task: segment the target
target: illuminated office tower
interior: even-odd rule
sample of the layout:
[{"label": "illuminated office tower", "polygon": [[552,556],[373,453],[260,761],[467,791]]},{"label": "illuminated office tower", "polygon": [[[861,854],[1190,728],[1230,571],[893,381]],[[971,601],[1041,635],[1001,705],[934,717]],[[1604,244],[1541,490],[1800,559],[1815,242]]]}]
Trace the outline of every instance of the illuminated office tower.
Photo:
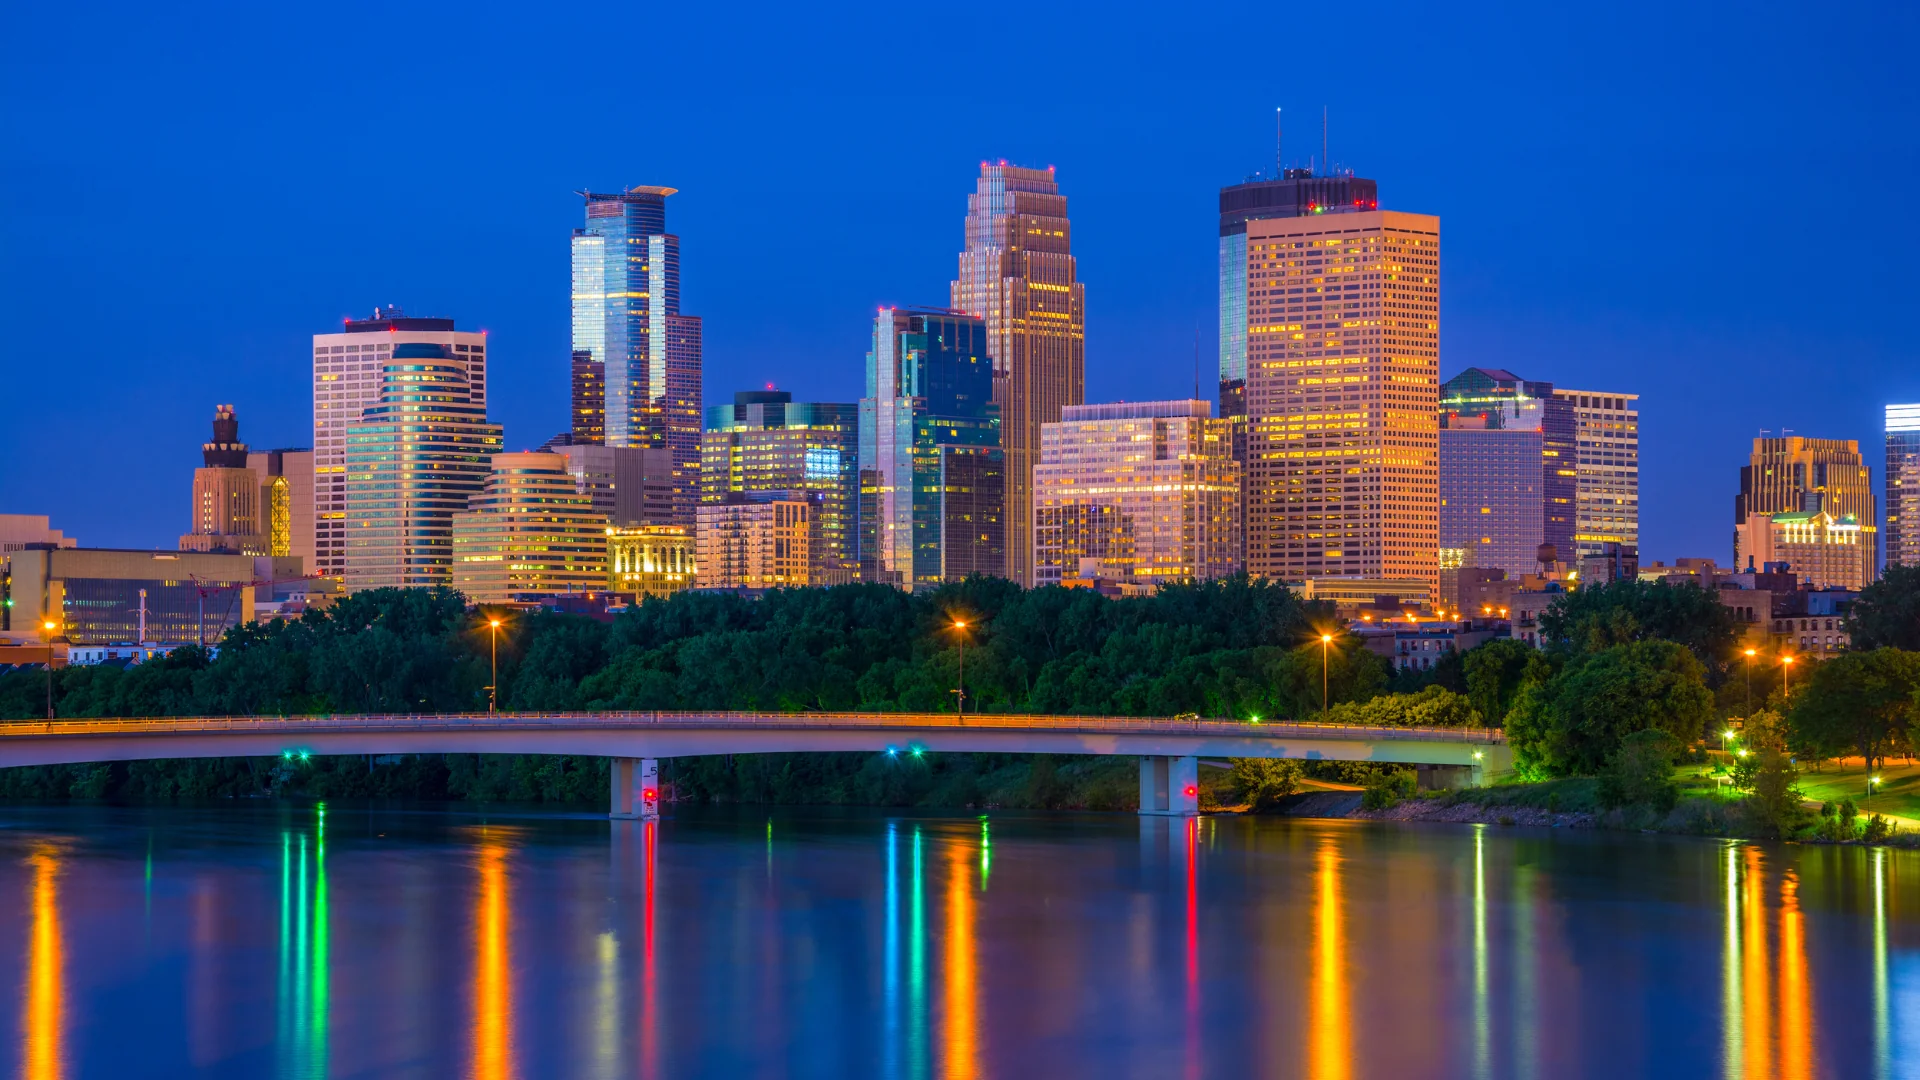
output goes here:
[{"label": "illuminated office tower", "polygon": [[699,587],[757,589],[813,585],[810,579],[812,526],[811,519],[816,502],[810,492],[762,492],[749,495],[730,495],[725,502],[703,503],[697,508],[697,572]]},{"label": "illuminated office tower", "polygon": [[984,320],[993,373],[993,400],[1000,408],[1005,466],[1005,576],[1032,586],[1032,482],[1041,442],[1041,424],[1059,420],[1063,408],[1084,401],[1084,290],[1076,278],[1065,195],[1060,195],[1053,171],[1012,166],[1004,162],[982,165],[975,193],[971,195],[958,277],[951,285],[951,307]]},{"label": "illuminated office tower", "polygon": [[346,431],[345,580],[349,592],[381,587],[428,587],[453,584],[452,518],[485,486],[491,457],[501,451],[502,427],[486,421],[485,409],[469,381],[469,366],[445,345],[419,342],[394,345],[383,366],[380,395]]},{"label": "illuminated office tower", "polygon": [[1336,577],[1425,583],[1430,595],[1438,590],[1438,347],[1440,227],[1434,216],[1371,209],[1345,213],[1248,220],[1246,234],[1248,467],[1247,496],[1248,572],[1256,577],[1293,582]]},{"label": "illuminated office tower", "polygon": [[315,534],[313,512],[314,454],[310,448],[283,448],[247,453],[248,466],[257,476],[262,486],[262,531],[268,538],[269,555],[302,557],[304,567],[313,565]]},{"label": "illuminated office tower", "polygon": [[453,586],[473,603],[503,603],[522,593],[546,594],[606,589],[608,580],[608,522],[587,496],[578,492],[563,455],[534,452],[493,454],[483,488],[468,499],[467,509],[452,514]]},{"label": "illuminated office tower", "polygon": [[314,548],[312,570],[344,582],[346,571],[346,513],[347,427],[360,421],[363,410],[380,400],[385,366],[391,361],[394,349],[403,344],[439,345],[466,370],[467,398],[484,416],[486,404],[486,333],[456,330],[452,318],[409,317],[398,307],[386,306],[364,320],[347,319],[342,332],[314,335],[314,403],[313,488]]},{"label": "illuminated office tower", "polygon": [[701,320],[680,313],[680,241],[666,230],[665,200],[676,188],[639,185],[616,193],[577,192],[585,199],[585,225],[572,236],[572,411],[575,442],[593,442],[596,428],[607,446],[669,449],[676,471],[674,524],[692,526],[699,467],[701,378]]},{"label": "illuminated office tower", "polygon": [[1920,566],[1920,403],[1885,406],[1886,463],[1885,468],[1885,560],[1887,565]]},{"label": "illuminated office tower", "polygon": [[707,407],[701,458],[701,503],[725,502],[730,496],[778,491],[805,492],[813,499],[810,584],[837,584],[853,580],[857,568],[858,460],[858,405],[837,403],[795,403],[786,390],[737,391],[732,404]]},{"label": "illuminated office tower", "polygon": [[[1469,368],[1441,385],[1441,549],[1473,547],[1477,552],[1467,566],[1506,569],[1513,579],[1537,569],[1538,545],[1553,544],[1557,560],[1573,561],[1577,556],[1574,538],[1578,492],[1574,412],[1570,402],[1556,396],[1551,383],[1526,381],[1503,369]],[[1494,478],[1468,459],[1477,454],[1509,454],[1494,448],[1515,444],[1502,435],[1462,434],[1450,437],[1446,432],[1532,433],[1539,452],[1538,476],[1525,478],[1523,488],[1532,510],[1521,507],[1521,473]],[[1457,515],[1463,511],[1483,524],[1497,513],[1506,514],[1497,530],[1482,528]],[[1509,538],[1506,554],[1487,559],[1496,532]],[[1539,534],[1529,545],[1521,538]],[[1538,525],[1527,523],[1529,517],[1539,517]],[[1450,449],[1460,453],[1450,462]]]},{"label": "illuminated office tower", "polygon": [[195,470],[192,485],[192,531],[179,537],[179,550],[258,555],[272,554],[262,523],[263,486],[260,477],[247,467],[248,447],[238,439],[238,421],[232,405],[218,405],[212,427],[213,440],[202,445],[203,466]]},{"label": "illuminated office tower", "polygon": [[1561,562],[1577,564],[1579,558],[1608,554],[1608,543],[1637,552],[1639,527],[1638,394],[1555,388],[1553,394],[1568,403],[1574,417],[1577,482],[1574,533],[1575,556],[1559,552]]},{"label": "illuminated office tower", "polygon": [[962,579],[971,574],[1005,576],[1004,471],[999,408],[993,401],[994,375],[988,352],[985,320],[954,310],[883,308],[876,318],[867,364],[867,393],[860,403],[858,558],[861,578],[915,588]]},{"label": "illuminated office tower", "polygon": [[[1750,554],[1757,566],[1769,561],[1794,561],[1786,554],[1767,559],[1769,540],[1757,517],[1793,522],[1792,542],[1810,554],[1817,548],[1822,569],[1816,573],[1810,566],[1794,565],[1790,570],[1803,580],[1812,575],[1819,586],[1860,587],[1852,580],[1873,581],[1877,564],[1877,514],[1870,473],[1856,440],[1764,436],[1754,439],[1749,463],[1740,469],[1740,490],[1735,500],[1736,567],[1743,569]],[[1831,529],[1819,519],[1822,514],[1834,524]],[[1849,565],[1852,560],[1864,560],[1862,568]],[[1828,549],[1845,548],[1838,555]]]},{"label": "illuminated office tower", "polygon": [[[1063,578],[1098,576],[1148,586],[1231,576],[1240,570],[1240,466],[1232,457],[1231,422],[1213,418],[1210,404],[1200,400],[1169,401],[1068,406],[1060,422],[1043,425],[1041,459],[1035,475],[1035,571],[1037,584],[1059,584]],[[1098,563],[1093,576],[1082,573],[1083,559]]]}]

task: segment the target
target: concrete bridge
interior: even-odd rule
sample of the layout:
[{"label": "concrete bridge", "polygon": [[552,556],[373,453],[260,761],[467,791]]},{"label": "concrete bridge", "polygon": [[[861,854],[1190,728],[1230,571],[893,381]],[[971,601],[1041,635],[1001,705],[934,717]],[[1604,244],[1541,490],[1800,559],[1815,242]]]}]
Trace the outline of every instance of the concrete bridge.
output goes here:
[{"label": "concrete bridge", "polygon": [[1199,758],[1250,757],[1400,763],[1477,786],[1512,769],[1512,753],[1501,730],[1404,728],[1309,723],[1256,723],[1227,720],[989,714],[662,712],[479,713],[478,714],[113,718],[0,722],[0,767],[168,758],[445,753],[589,755],[613,758],[613,817],[649,817],[657,813],[656,759],[665,757],[750,753],[855,751],[911,755],[928,752],[1041,753],[1139,757],[1142,814],[1196,814]]}]

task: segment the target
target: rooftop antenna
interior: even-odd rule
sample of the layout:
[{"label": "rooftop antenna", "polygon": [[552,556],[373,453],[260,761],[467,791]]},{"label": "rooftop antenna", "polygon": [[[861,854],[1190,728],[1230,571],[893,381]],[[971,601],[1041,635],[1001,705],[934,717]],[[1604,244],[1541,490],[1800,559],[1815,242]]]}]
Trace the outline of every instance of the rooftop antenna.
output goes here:
[{"label": "rooftop antenna", "polygon": [[1194,351],[1193,355],[1194,389],[1194,400],[1200,400],[1199,385],[1199,354],[1198,327],[1197,322],[1194,329]]},{"label": "rooftop antenna", "polygon": [[1285,172],[1283,150],[1283,134],[1282,111],[1281,107],[1276,107],[1276,155],[1275,162],[1276,166],[1275,179],[1284,178]]},{"label": "rooftop antenna", "polygon": [[1323,143],[1321,156],[1322,166],[1330,177],[1332,172],[1328,150],[1328,112],[1327,107],[1323,105]]}]

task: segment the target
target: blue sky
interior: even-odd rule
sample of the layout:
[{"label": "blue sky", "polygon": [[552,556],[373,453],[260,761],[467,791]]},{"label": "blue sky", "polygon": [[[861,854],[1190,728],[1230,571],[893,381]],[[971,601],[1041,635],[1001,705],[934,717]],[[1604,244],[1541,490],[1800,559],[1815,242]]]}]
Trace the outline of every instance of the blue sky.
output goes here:
[{"label": "blue sky", "polygon": [[1190,394],[1196,326],[1207,397],[1216,354],[1216,190],[1271,162],[1273,107],[1288,109],[1290,158],[1317,151],[1319,108],[1331,109],[1333,161],[1380,181],[1383,206],[1442,217],[1442,375],[1473,365],[1506,366],[1530,378],[1643,394],[1643,559],[1731,554],[1731,503],[1748,440],[1760,427],[1863,440],[1878,478],[1880,406],[1920,398],[1914,303],[1920,79],[1901,63],[1920,43],[1914,5],[1831,4],[1245,5],[558,6],[454,4],[224,6],[14,5],[0,54],[0,512],[44,513],[88,546],[169,546],[187,526],[190,479],[215,403],[234,402],[254,447],[310,442],[308,336],[386,302],[489,330],[494,409],[512,449],[536,445],[566,423],[568,236],[581,217],[575,188],[671,184],[670,226],[683,237],[684,310],[705,317],[707,401],[771,381],[805,399],[856,399],[872,312],[881,303],[944,303],[979,160],[1057,166],[1087,291],[1089,400]]}]

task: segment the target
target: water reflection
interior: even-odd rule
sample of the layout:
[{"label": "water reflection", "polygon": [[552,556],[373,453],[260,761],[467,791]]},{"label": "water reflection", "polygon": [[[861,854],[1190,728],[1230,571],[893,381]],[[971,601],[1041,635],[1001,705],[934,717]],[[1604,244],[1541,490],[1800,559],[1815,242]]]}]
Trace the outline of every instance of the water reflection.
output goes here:
[{"label": "water reflection", "polygon": [[499,828],[482,828],[475,851],[479,885],[474,898],[474,975],[472,1025],[472,1076],[479,1080],[506,1080],[515,1075],[512,987],[510,961],[511,904],[506,860],[511,849],[510,836]]},{"label": "water reflection", "polygon": [[1322,838],[1315,853],[1315,900],[1313,906],[1313,956],[1309,995],[1308,1073],[1317,1080],[1344,1080],[1351,1075],[1350,1024],[1346,967],[1347,963],[1339,843],[1336,834]]},{"label": "water reflection", "polygon": [[1472,915],[1473,941],[1472,947],[1474,980],[1473,1001],[1473,1075],[1478,1078],[1488,1077],[1490,1069],[1489,964],[1488,957],[1485,867],[1485,824],[1473,826],[1474,856],[1473,911]]},{"label": "water reflection", "polygon": [[978,1063],[977,994],[975,974],[974,908],[971,877],[971,854],[963,843],[957,839],[949,845],[948,903],[945,985],[946,1024],[944,1077],[948,1080],[969,1080],[977,1074]]},{"label": "water reflection", "polygon": [[[281,883],[277,1010],[279,1076],[291,1078],[321,1078],[327,1074],[329,1005],[329,901],[325,851],[325,808],[316,808],[313,833],[281,831]],[[216,1007],[210,1000],[204,1007]]]},{"label": "water reflection", "polygon": [[1200,1075],[1201,1034],[1200,1027],[1199,919],[1198,896],[1197,853],[1200,822],[1196,817],[1186,820],[1185,896],[1186,902],[1185,938],[1186,952],[1186,1034],[1185,1075],[1191,1080],[1197,1080]]},{"label": "water reflection", "polygon": [[33,872],[30,929],[22,1022],[23,1044],[22,1049],[23,1075],[29,1080],[55,1080],[65,1074],[65,1002],[63,941],[60,914],[59,878],[62,871],[61,852],[50,844],[37,845],[27,861]]}]

